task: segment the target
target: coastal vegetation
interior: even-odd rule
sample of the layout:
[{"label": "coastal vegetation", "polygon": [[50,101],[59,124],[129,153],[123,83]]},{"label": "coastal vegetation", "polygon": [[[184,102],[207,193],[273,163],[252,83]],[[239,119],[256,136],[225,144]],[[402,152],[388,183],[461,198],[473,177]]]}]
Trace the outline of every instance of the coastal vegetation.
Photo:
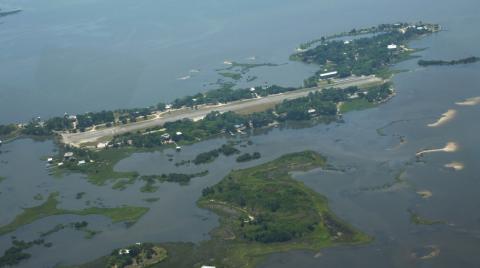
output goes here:
[{"label": "coastal vegetation", "polygon": [[417,225],[432,225],[441,224],[445,224],[445,222],[440,220],[431,220],[423,217],[414,211],[410,209],[408,211],[409,215],[410,213],[410,218],[411,222]]},{"label": "coastal vegetation", "polygon": [[173,182],[178,183],[181,185],[187,185],[192,178],[206,176],[209,172],[207,170],[193,174],[188,174],[174,173],[158,175],[144,175],[139,178],[146,183],[141,189],[142,192],[155,192],[159,187],[155,186],[156,182]]},{"label": "coastal vegetation", "polygon": [[14,231],[18,228],[34,222],[40,219],[56,215],[78,215],[82,216],[89,215],[101,215],[110,218],[114,222],[127,222],[134,223],[144,215],[149,209],[144,207],[131,207],[127,206],[112,208],[91,207],[80,210],[70,210],[58,208],[59,201],[57,199],[59,193],[52,193],[44,203],[38,206],[24,209],[22,213],[18,215],[9,223],[0,227],[0,236],[13,231]]},{"label": "coastal vegetation", "polygon": [[[267,127],[277,121],[281,122],[291,120],[298,121],[309,120],[315,117],[334,118],[338,115],[337,106],[340,102],[345,103],[360,100],[373,104],[383,101],[389,97],[393,92],[389,83],[385,83],[380,85],[368,87],[367,89],[362,89],[358,87],[350,87],[345,89],[329,88],[312,93],[305,97],[285,101],[268,110],[249,114],[239,114],[231,112],[220,113],[218,112],[213,112],[204,117],[202,120],[194,121],[186,119],[167,123],[161,128],[157,128],[147,129],[143,132],[127,133],[114,137],[111,143],[117,146],[131,146],[141,148],[151,148],[161,146],[173,142],[184,144],[193,143],[202,140],[224,133],[235,133],[242,132],[248,129]],[[198,156],[196,163],[202,163],[210,161],[219,156],[217,151],[212,151]],[[176,135],[176,133],[181,133],[181,135]]]},{"label": "coastal vegetation", "polygon": [[237,149],[231,144],[225,144],[220,147],[220,148],[216,149],[206,152],[198,154],[192,162],[196,165],[207,163],[214,161],[221,153],[225,156],[229,156],[234,154],[238,154],[240,151]]},{"label": "coastal vegetation", "polygon": [[87,228],[89,222],[83,221],[80,222],[74,222],[67,224],[58,224],[56,225],[51,229],[45,232],[42,232],[40,235],[41,238],[44,238],[58,232],[67,228],[70,228],[75,230],[84,232],[85,233],[85,237],[86,239],[90,239],[92,238],[99,233],[101,232],[99,231],[92,230]]},{"label": "coastal vegetation", "polygon": [[220,72],[219,74],[224,77],[233,79],[234,80],[240,80],[242,78],[242,74],[238,73],[228,72]]},{"label": "coastal vegetation", "polygon": [[2,11],[2,9],[0,9],[0,17],[3,17],[16,14],[21,12],[23,10],[18,9],[16,10],[6,11]]},{"label": "coastal vegetation", "polygon": [[[203,265],[210,265],[218,267],[245,267],[250,268],[254,267],[269,254],[291,250],[307,250],[316,251],[326,247],[341,244],[354,244],[370,242],[371,238],[338,219],[328,208],[327,199],[290,176],[291,171],[306,171],[327,166],[326,158],[312,150],[285,155],[273,161],[247,169],[231,171],[219,184],[204,189],[198,203],[200,207],[211,210],[220,216],[220,226],[210,232],[212,239],[195,244],[189,243],[162,243],[157,246],[166,249],[168,257],[151,267],[199,267]],[[103,267],[108,266],[110,256],[108,256],[81,267]],[[118,254],[118,250],[111,254]]]},{"label": "coastal vegetation", "polygon": [[155,245],[151,243],[138,243],[123,249],[114,249],[108,259],[106,267],[123,268],[149,267],[164,260],[168,257],[167,250],[161,247]]},{"label": "coastal vegetation", "polygon": [[[438,25],[418,23],[420,24],[394,24],[384,25],[361,32],[368,33],[374,32],[379,34],[377,34],[348,41],[339,40],[328,38],[318,40],[312,43],[319,43],[316,47],[300,51],[290,57],[291,59],[307,63],[313,63],[322,66],[322,69],[318,71],[315,75],[305,80],[304,84],[307,87],[315,86],[318,80],[323,78],[322,73],[334,72],[337,77],[347,77],[353,75],[369,75],[383,73],[388,69],[390,65],[409,58],[416,51],[407,47],[408,42],[421,36],[438,30]],[[352,30],[352,36],[357,32]]]},{"label": "coastal vegetation", "polygon": [[24,252],[24,251],[36,245],[43,245],[47,247],[49,244],[42,239],[38,239],[33,241],[26,242],[21,240],[14,239],[12,242],[12,246],[6,250],[5,250],[4,254],[0,258],[0,267],[10,267],[18,264],[22,261],[30,258],[32,254]]},{"label": "coastal vegetation", "polygon": [[12,124],[8,124],[10,125],[0,125],[0,136],[7,136],[12,134],[17,129],[16,125]]},{"label": "coastal vegetation", "polygon": [[246,162],[254,160],[259,159],[261,158],[261,154],[259,152],[255,152],[251,154],[250,153],[246,153],[241,155],[237,157],[236,161],[239,162]]},{"label": "coastal vegetation", "polygon": [[468,58],[463,58],[463,59],[446,61],[444,60],[419,60],[418,63],[421,66],[443,65],[450,65],[469,64],[474,63],[480,61],[480,57],[466,57]]},{"label": "coastal vegetation", "polygon": [[[292,55],[290,59],[318,65],[322,68],[304,82],[305,87],[316,87],[320,80],[326,81],[331,78],[340,78],[355,75],[370,75],[375,74],[381,77],[388,77],[393,73],[388,69],[391,64],[410,58],[415,51],[407,47],[407,42],[420,37],[438,31],[440,27],[435,24],[418,23],[414,24],[403,23],[383,24],[374,27],[361,29],[352,29],[351,31],[325,37],[301,45],[302,49]],[[233,89],[234,83],[224,82],[219,88],[176,99],[168,105],[162,102],[146,108],[120,109],[113,111],[90,112],[85,114],[67,115],[51,118],[44,121],[39,118],[34,119],[26,124],[0,126],[0,135],[52,136],[59,131],[80,132],[98,128],[106,128],[148,119],[155,117],[162,113],[181,108],[196,108],[200,105],[213,105],[283,93],[300,89],[299,87],[284,87],[276,85],[237,89]],[[266,63],[246,63],[228,62],[228,67],[219,70],[223,75],[236,80],[252,68],[264,66],[276,66],[276,64]],[[352,36],[366,35],[350,41],[340,41],[338,37]],[[478,60],[475,58],[469,58],[460,61]],[[330,76],[323,76],[325,72],[331,72]]]}]

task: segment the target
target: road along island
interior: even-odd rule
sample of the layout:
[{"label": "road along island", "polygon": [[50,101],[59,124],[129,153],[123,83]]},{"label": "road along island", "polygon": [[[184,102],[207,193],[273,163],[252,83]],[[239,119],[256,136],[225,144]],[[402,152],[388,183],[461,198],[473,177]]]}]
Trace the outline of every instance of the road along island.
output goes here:
[{"label": "road along island", "polygon": [[300,89],[283,93],[275,94],[263,97],[259,96],[253,99],[246,99],[223,104],[197,106],[195,109],[184,107],[174,110],[155,113],[152,119],[115,126],[109,128],[97,129],[94,128],[88,131],[75,133],[63,132],[60,133],[61,137],[63,143],[77,147],[79,147],[83,144],[94,143],[107,139],[112,139],[114,136],[160,126],[163,126],[165,123],[188,119],[195,121],[202,119],[208,114],[215,111],[223,113],[226,112],[239,112],[253,110],[257,110],[262,107],[272,107],[284,101],[307,96],[311,93],[334,87],[339,89],[343,89],[356,86],[357,87],[384,83],[383,79],[370,75],[372,76],[351,77],[340,79],[332,79],[332,82],[328,84],[311,88]]}]

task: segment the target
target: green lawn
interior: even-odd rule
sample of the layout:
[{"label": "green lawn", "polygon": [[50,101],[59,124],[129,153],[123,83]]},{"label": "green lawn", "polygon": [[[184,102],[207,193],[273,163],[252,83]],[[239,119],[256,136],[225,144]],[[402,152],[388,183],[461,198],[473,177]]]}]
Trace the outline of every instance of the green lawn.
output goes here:
[{"label": "green lawn", "polygon": [[370,102],[363,98],[361,99],[354,99],[354,100],[342,103],[340,107],[340,113],[344,114],[348,112],[355,111],[363,110],[375,107],[377,105],[374,103]]},{"label": "green lawn", "polygon": [[93,154],[95,158],[93,163],[87,163],[79,167],[76,162],[66,163],[66,165],[57,171],[67,171],[80,172],[87,175],[88,180],[95,185],[103,185],[109,181],[113,180],[124,179],[130,180],[138,177],[138,172],[118,172],[114,170],[115,165],[121,160],[136,152],[142,152],[142,149],[124,148],[120,149],[104,150]]},{"label": "green lawn", "polygon": [[113,208],[101,208],[95,207],[78,210],[67,210],[58,208],[59,201],[57,199],[59,193],[52,193],[44,203],[38,206],[24,209],[22,213],[16,216],[14,220],[8,224],[0,227],[0,236],[13,231],[20,227],[50,216],[59,215],[66,215],[68,214],[85,216],[86,215],[102,215],[109,218],[114,222],[136,222],[150,209],[145,207],[130,207],[126,206]]}]

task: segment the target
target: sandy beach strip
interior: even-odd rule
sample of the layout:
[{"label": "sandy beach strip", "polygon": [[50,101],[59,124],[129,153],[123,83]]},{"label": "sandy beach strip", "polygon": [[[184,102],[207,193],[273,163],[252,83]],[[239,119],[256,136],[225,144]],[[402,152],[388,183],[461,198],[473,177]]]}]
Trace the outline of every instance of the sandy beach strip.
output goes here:
[{"label": "sandy beach strip", "polygon": [[417,191],[417,194],[424,199],[427,199],[433,196],[433,193],[431,191],[427,190],[423,190],[421,191]]},{"label": "sandy beach strip", "polygon": [[464,164],[459,162],[454,162],[456,161],[449,163],[444,166],[447,168],[448,168],[452,169],[456,171],[459,171],[464,169]]},{"label": "sandy beach strip", "polygon": [[457,112],[456,110],[450,109],[445,113],[443,114],[442,115],[436,122],[426,125],[429,127],[437,127],[442,125],[448,122],[454,118],[456,116]]},{"label": "sandy beach strip", "polygon": [[480,96],[478,97],[469,98],[461,102],[456,102],[457,105],[462,106],[472,106],[479,105],[480,103]]},{"label": "sandy beach strip", "polygon": [[458,150],[458,144],[454,142],[448,142],[445,147],[437,149],[434,149],[422,150],[415,155],[420,156],[427,153],[444,152],[454,152]]}]

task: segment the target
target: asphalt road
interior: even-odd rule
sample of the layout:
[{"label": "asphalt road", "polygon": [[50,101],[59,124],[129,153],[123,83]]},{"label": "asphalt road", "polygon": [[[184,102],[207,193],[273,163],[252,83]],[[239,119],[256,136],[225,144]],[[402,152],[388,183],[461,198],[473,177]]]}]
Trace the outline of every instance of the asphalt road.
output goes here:
[{"label": "asphalt road", "polygon": [[253,99],[243,100],[215,106],[202,106],[195,110],[189,109],[178,110],[171,114],[167,113],[163,113],[157,118],[147,120],[109,128],[77,133],[61,133],[62,141],[66,144],[77,146],[86,143],[96,142],[103,138],[158,126],[161,126],[166,123],[183,119],[190,119],[194,120],[202,118],[212,111],[217,111],[221,112],[247,110],[258,106],[275,104],[286,100],[299,98],[307,95],[312,92],[332,87],[340,88],[344,88],[352,86],[360,86],[383,81],[373,76],[367,76],[365,77],[350,77],[345,79],[337,80],[331,84],[319,87],[302,89],[295,91],[289,92]]}]

